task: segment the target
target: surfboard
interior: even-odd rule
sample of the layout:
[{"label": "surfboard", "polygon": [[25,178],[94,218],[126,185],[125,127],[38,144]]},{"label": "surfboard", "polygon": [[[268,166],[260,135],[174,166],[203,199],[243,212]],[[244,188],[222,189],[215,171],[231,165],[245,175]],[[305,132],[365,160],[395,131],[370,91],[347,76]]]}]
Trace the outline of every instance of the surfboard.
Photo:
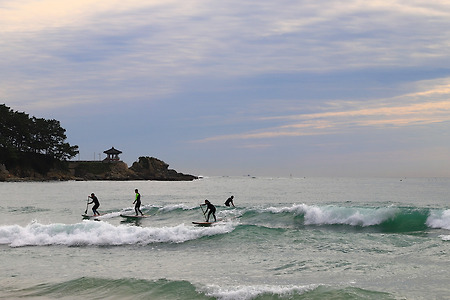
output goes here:
[{"label": "surfboard", "polygon": [[209,226],[215,223],[222,221],[222,219],[217,219],[217,222],[192,222],[193,224],[201,226]]},{"label": "surfboard", "polygon": [[216,222],[192,222],[193,224],[201,226],[209,226],[213,224],[214,223]]},{"label": "surfboard", "polygon": [[102,213],[101,215],[97,215],[93,216],[95,215],[90,215],[82,214],[82,217],[86,219],[94,219],[102,216]]},{"label": "surfboard", "polygon": [[149,216],[147,215],[136,215],[138,216],[134,215],[128,215],[120,214],[120,216],[125,218],[132,219],[137,219],[146,218]]}]

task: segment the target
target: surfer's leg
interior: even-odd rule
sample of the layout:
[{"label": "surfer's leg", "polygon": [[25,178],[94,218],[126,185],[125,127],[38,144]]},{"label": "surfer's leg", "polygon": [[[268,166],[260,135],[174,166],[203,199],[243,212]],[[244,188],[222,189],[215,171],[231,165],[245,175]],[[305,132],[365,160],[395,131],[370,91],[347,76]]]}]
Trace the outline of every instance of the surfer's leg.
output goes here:
[{"label": "surfer's leg", "polygon": [[97,210],[97,208],[100,206],[96,204],[96,205],[93,206],[92,210],[94,214],[95,215],[99,215],[99,214]]}]

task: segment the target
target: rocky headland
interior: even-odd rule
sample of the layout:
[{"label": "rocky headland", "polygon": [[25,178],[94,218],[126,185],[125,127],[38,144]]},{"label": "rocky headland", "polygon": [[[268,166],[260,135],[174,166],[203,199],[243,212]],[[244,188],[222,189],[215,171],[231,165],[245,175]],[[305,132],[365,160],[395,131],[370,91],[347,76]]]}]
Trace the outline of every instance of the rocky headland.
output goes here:
[{"label": "rocky headland", "polygon": [[136,180],[180,181],[191,181],[199,178],[197,176],[181,173],[169,168],[169,164],[154,157],[139,157],[138,161],[134,162],[130,168],[127,164],[121,161],[74,161],[60,162],[52,165],[43,171],[42,167],[36,169],[31,165],[16,167],[8,170],[4,164],[0,164],[0,181],[47,181],[52,180],[56,181],[77,180],[81,181],[88,180],[113,180],[117,181]]}]

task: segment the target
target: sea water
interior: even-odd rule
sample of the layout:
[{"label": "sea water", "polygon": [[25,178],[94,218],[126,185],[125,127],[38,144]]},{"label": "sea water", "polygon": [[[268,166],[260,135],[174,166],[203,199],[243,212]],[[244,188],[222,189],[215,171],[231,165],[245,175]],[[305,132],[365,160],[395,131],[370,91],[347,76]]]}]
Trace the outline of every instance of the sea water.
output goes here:
[{"label": "sea water", "polygon": [[[20,182],[0,183],[0,299],[9,299],[303,299],[450,299],[450,204],[450,178],[258,178],[243,176],[239,177],[213,177],[187,182],[129,181],[123,182],[102,181],[71,182]],[[209,227],[195,226],[192,221],[205,221],[201,205],[206,198],[217,207],[217,217],[220,221]],[[143,211],[149,218],[132,221],[119,214],[132,214],[135,188],[140,190]],[[98,196],[101,204],[99,210],[103,215],[95,220],[82,220],[85,210],[92,214],[87,196],[93,192]],[[225,201],[233,194],[236,208],[223,206]]]}]

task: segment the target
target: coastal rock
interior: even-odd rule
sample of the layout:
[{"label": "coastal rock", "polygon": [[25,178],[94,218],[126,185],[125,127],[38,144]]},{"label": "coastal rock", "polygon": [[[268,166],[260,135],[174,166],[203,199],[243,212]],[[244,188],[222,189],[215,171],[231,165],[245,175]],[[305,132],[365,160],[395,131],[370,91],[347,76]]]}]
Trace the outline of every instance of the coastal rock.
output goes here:
[{"label": "coastal rock", "polygon": [[21,166],[8,170],[4,164],[0,164],[0,181],[41,181],[90,180],[113,180],[117,181],[138,180],[180,181],[190,181],[199,178],[195,176],[179,173],[174,170],[168,168],[168,164],[154,157],[139,157],[138,161],[133,163],[132,167],[128,168],[127,164],[121,161],[110,162],[100,161],[71,161],[50,165],[48,169],[44,171],[28,166]]},{"label": "coastal rock", "polygon": [[7,170],[5,165],[4,164],[0,164],[0,181],[4,181],[10,176],[8,170]]},{"label": "coastal rock", "polygon": [[173,181],[187,181],[197,179],[199,178],[195,176],[179,173],[172,169],[168,169],[169,165],[163,161],[153,157],[139,157],[138,161],[133,163],[133,164],[129,169],[133,171],[138,175],[140,179],[150,180]]}]

